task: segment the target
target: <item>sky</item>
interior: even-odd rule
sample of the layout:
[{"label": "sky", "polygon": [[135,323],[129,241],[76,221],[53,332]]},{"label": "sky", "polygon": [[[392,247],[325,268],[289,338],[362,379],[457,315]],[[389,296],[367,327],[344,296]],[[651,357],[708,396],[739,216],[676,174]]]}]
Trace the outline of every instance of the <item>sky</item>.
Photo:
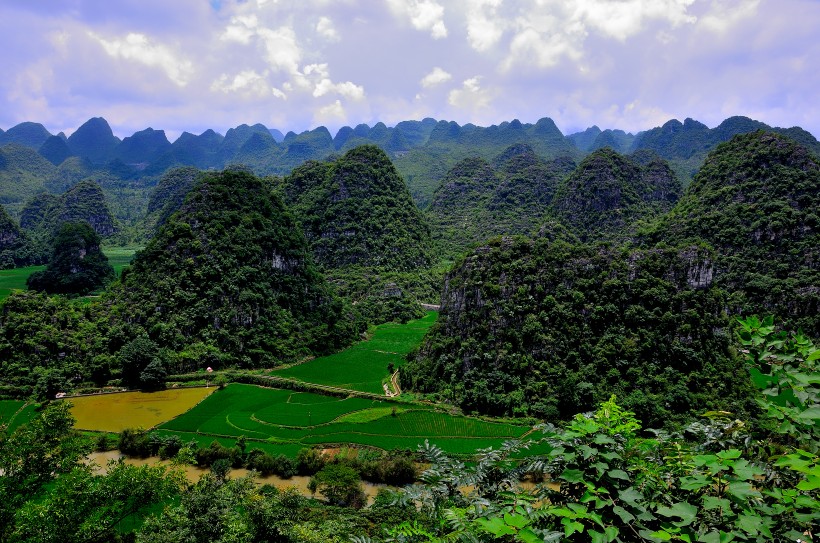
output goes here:
[{"label": "sky", "polygon": [[778,127],[800,126],[820,137],[820,0],[94,0],[0,0],[0,47],[3,51],[0,85],[0,129],[26,121],[41,122],[49,131],[69,134],[91,117],[104,116],[120,138],[148,127],[165,130],[172,141],[184,131],[198,134],[209,128],[221,133],[242,123],[260,123],[278,130],[300,132],[324,125],[334,133],[339,127],[426,118],[487,126],[516,118],[527,124],[549,116],[566,135],[593,125],[635,132],[690,117],[713,127],[729,116],[744,115]]}]

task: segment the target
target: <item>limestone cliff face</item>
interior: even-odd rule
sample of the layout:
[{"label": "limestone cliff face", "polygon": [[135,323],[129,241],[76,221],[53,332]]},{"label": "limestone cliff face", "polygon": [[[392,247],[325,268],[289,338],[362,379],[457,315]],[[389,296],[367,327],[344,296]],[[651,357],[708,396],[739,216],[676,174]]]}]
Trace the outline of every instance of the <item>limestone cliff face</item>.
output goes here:
[{"label": "limestone cliff face", "polygon": [[8,214],[3,206],[0,206],[0,269],[6,269],[33,263],[34,259],[31,248],[31,241],[20,229],[12,217]]},{"label": "limestone cliff face", "polygon": [[802,329],[813,335],[820,333],[820,296],[815,288],[820,282],[820,164],[808,148],[778,134],[760,131],[735,137],[710,154],[685,194],[668,215],[658,223],[651,235],[651,240],[672,243],[706,243],[716,250],[713,266],[714,282],[729,294],[728,305],[732,313],[773,313],[785,326]]}]

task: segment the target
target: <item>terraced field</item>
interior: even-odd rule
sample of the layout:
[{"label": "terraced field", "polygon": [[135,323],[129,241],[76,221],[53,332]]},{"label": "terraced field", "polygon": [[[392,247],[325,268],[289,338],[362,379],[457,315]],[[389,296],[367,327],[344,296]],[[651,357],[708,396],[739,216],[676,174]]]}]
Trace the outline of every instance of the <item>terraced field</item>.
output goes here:
[{"label": "terraced field", "polygon": [[36,408],[35,404],[23,401],[15,400],[0,400],[0,426],[6,426],[6,431],[9,433],[13,432],[16,428],[32,419],[36,414]]},{"label": "terraced field", "polygon": [[389,378],[388,365],[392,363],[396,369],[403,365],[405,355],[418,345],[427,331],[435,322],[438,316],[437,312],[430,312],[425,317],[405,324],[388,323],[378,326],[370,339],[359,343],[339,353],[315,359],[305,363],[278,370],[274,370],[271,375],[296,379],[301,381],[378,394],[384,394],[383,382]]},{"label": "terraced field", "polygon": [[190,434],[230,437],[246,436],[251,439],[274,443],[305,446],[316,445],[357,444],[385,449],[406,448],[414,449],[427,438],[452,453],[469,453],[480,447],[499,446],[504,440],[520,437],[530,430],[527,426],[489,422],[440,412],[424,407],[351,397],[342,399],[308,393],[264,388],[249,385],[233,384],[218,392],[177,418],[160,426],[162,430],[177,433],[184,439]]}]

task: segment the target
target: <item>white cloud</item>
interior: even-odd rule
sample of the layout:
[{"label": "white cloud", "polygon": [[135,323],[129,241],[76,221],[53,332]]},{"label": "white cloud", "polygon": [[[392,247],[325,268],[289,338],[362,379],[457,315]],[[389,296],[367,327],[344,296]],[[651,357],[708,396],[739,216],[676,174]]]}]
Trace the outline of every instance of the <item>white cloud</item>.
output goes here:
[{"label": "white cloud", "polygon": [[430,31],[431,36],[435,39],[445,38],[449,35],[443,19],[444,13],[444,7],[435,0],[386,0],[388,5],[393,13],[398,16],[409,18],[411,23],[415,29],[422,31]]},{"label": "white cloud", "polygon": [[467,15],[467,37],[470,44],[476,51],[485,51],[493,47],[501,39],[504,29],[505,21],[498,16],[497,10],[502,5],[502,0],[468,0]]},{"label": "white cloud", "polygon": [[439,67],[436,67],[420,81],[423,88],[429,88],[440,84],[448,81],[452,79],[452,75]]},{"label": "white cloud", "polygon": [[314,116],[314,121],[321,124],[337,122],[345,122],[347,118],[347,115],[345,110],[341,103],[341,101],[337,99],[336,101],[317,110]]},{"label": "white cloud", "polygon": [[756,15],[760,2],[759,0],[747,0],[739,3],[716,0],[711,5],[711,9],[705,15],[701,17],[700,24],[707,29],[720,33],[724,33],[729,29],[744,19],[750,18]]},{"label": "white cloud", "polygon": [[330,41],[338,41],[340,38],[338,33],[331,19],[323,16],[319,20],[316,26],[316,32],[327,40]]},{"label": "white cloud", "polygon": [[250,39],[255,35],[258,27],[258,20],[255,14],[244,16],[238,16],[232,17],[230,23],[221,34],[220,39],[224,41],[235,41],[246,45],[250,43]]},{"label": "white cloud", "polygon": [[361,100],[365,95],[363,87],[350,82],[334,83],[329,79],[326,78],[319,81],[316,85],[313,92],[313,97],[320,97],[330,93],[337,93],[345,97],[356,100]]},{"label": "white cloud", "polygon": [[222,74],[217,80],[212,83],[211,90],[218,91],[225,93],[233,93],[237,92],[262,98],[272,94],[276,98],[286,99],[287,97],[282,91],[269,85],[265,75],[260,74],[253,70],[245,70],[238,73],[232,78],[226,74]]},{"label": "white cloud", "polygon": [[452,106],[473,111],[478,110],[485,109],[489,106],[491,99],[490,93],[486,90],[481,88],[480,83],[481,77],[477,76],[463,81],[462,88],[450,91],[448,98],[448,103]]},{"label": "white cloud", "polygon": [[577,3],[571,19],[582,21],[590,27],[598,30],[606,36],[623,41],[635,35],[641,31],[648,20],[662,20],[674,26],[686,23],[694,23],[696,18],[688,13],[688,9],[696,0],[630,0],[615,2],[608,0],[585,0]]},{"label": "white cloud", "polygon": [[[506,70],[521,63],[535,64],[543,69],[554,66],[564,59],[577,61],[585,55],[584,46],[589,35],[593,33],[622,42],[641,34],[650,22],[661,22],[674,27],[695,23],[698,19],[688,11],[696,0],[530,0],[529,5],[524,5],[515,19],[509,23],[514,35],[510,43],[509,53],[501,67]],[[486,46],[479,38],[472,45]]]},{"label": "white cloud", "polygon": [[192,63],[188,60],[179,58],[166,46],[152,43],[146,35],[138,33],[128,33],[125,38],[108,40],[90,31],[87,34],[101,45],[107,54],[111,57],[134,61],[147,66],[160,68],[177,86],[186,86],[194,71]]},{"label": "white cloud", "polygon": [[265,57],[269,65],[272,69],[285,71],[290,73],[294,73],[298,71],[298,65],[302,57],[302,52],[297,42],[296,35],[293,29],[286,26],[277,29],[259,28],[258,33],[264,44],[266,53]]}]

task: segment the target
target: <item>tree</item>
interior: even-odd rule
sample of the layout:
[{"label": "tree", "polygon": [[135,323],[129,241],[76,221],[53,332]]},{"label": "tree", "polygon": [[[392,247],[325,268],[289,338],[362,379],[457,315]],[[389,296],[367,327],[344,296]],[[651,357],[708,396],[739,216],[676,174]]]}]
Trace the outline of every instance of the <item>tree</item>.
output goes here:
[{"label": "tree", "polygon": [[160,390],[165,388],[165,383],[167,376],[167,372],[162,362],[159,358],[153,358],[140,374],[140,381],[144,390]]},{"label": "tree", "polygon": [[89,451],[88,442],[72,430],[74,420],[69,410],[69,404],[65,402],[58,402],[48,405],[39,416],[26,425],[19,428],[9,437],[0,436],[0,471],[3,475],[0,479],[0,541],[6,541],[7,536],[13,532],[15,527],[15,514],[26,502],[35,497],[49,484],[62,474],[68,473],[80,464],[80,460]]},{"label": "tree", "polygon": [[365,506],[365,499],[359,475],[353,468],[342,464],[328,464],[311,478],[308,487],[314,493],[318,491],[333,505],[349,506],[359,508]]},{"label": "tree", "polygon": [[156,379],[161,379],[164,384],[165,374],[165,369],[160,357],[159,349],[156,343],[147,337],[142,336],[132,340],[123,346],[119,353],[119,358],[121,369],[121,379],[123,384],[131,388],[139,387],[143,382],[143,377],[148,379],[148,385],[156,384]]},{"label": "tree", "polygon": [[43,291],[52,294],[74,294],[83,295],[101,287],[114,278],[114,271],[107,258],[100,249],[100,238],[87,222],[68,223],[62,225],[55,236],[52,256],[45,270],[33,273],[27,280],[28,289]]}]

